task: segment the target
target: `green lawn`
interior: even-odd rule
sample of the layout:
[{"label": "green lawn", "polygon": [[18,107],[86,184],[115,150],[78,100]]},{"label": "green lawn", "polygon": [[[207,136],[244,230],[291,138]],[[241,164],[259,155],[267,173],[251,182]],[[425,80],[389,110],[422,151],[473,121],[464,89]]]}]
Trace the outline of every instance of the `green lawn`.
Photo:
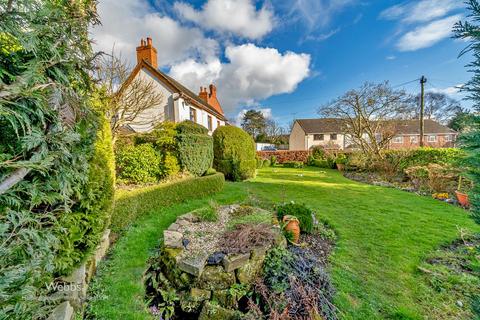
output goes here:
[{"label": "green lawn", "polygon": [[[336,171],[313,168],[301,169],[267,168],[260,170],[257,178],[245,183],[228,183],[223,191],[211,198],[222,204],[243,201],[251,194],[267,202],[293,201],[302,202],[314,209],[319,217],[327,220],[339,234],[338,246],[332,256],[332,276],[338,292],[336,302],[340,310],[340,318],[347,319],[428,319],[429,312],[427,306],[437,306],[440,302],[436,294],[424,284],[422,276],[417,270],[417,266],[426,254],[437,247],[456,238],[460,227],[476,231],[480,230],[463,210],[435,200],[396,190],[357,183],[344,178]],[[88,306],[97,319],[147,319],[142,302],[143,291],[141,277],[146,267],[146,260],[158,244],[162,232],[178,215],[207,204],[210,198],[187,202],[159,210],[138,220],[135,225],[129,228],[113,249],[110,258],[101,269],[93,287],[97,296]]]}]

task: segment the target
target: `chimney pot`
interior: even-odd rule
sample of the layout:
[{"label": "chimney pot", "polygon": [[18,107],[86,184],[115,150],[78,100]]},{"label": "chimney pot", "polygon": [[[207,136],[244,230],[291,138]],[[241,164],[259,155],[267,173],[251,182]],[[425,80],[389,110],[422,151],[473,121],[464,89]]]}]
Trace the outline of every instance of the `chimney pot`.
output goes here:
[{"label": "chimney pot", "polygon": [[141,63],[142,60],[144,60],[151,64],[154,68],[158,68],[157,57],[157,51],[155,47],[153,47],[152,43],[152,39],[148,36],[146,40],[142,38],[140,42],[140,46],[136,48],[137,56],[137,64]]}]

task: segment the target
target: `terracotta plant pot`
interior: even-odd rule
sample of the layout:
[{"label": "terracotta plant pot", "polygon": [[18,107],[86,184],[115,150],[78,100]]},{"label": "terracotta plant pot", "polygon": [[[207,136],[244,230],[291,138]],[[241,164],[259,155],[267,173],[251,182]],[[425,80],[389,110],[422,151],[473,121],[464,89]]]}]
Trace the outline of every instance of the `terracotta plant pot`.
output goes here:
[{"label": "terracotta plant pot", "polygon": [[468,197],[468,194],[463,193],[459,191],[455,191],[456,196],[459,203],[462,207],[469,207],[470,205]]},{"label": "terracotta plant pot", "polygon": [[292,233],[293,237],[292,241],[295,243],[298,243],[300,235],[300,228],[298,219],[289,217],[290,216],[284,216],[283,219],[283,223],[284,221],[285,225],[284,229],[287,231]]},{"label": "terracotta plant pot", "polygon": [[345,164],[336,163],[338,164],[336,164],[338,171],[344,171],[345,169]]}]

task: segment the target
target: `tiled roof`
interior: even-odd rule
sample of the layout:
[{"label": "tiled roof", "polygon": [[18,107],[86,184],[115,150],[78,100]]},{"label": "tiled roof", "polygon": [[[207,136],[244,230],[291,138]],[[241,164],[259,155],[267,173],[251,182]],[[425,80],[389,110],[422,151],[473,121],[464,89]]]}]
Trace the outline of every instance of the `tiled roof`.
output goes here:
[{"label": "tiled roof", "polygon": [[182,95],[189,100],[194,104],[199,107],[205,110],[210,112],[219,118],[220,120],[227,121],[223,113],[221,113],[211,106],[197,95],[177,81],[163,72],[153,67],[151,64],[144,60],[135,67],[135,68],[129,78],[121,88],[128,86],[128,84],[142,68],[146,68],[150,73],[163,83],[167,85],[174,91]]},{"label": "tiled roof", "polygon": [[[344,120],[333,118],[319,118],[317,119],[300,119],[296,120],[299,124],[306,134],[323,133],[341,133]],[[396,120],[396,128],[399,134],[420,134],[419,120]],[[427,134],[431,133],[440,134],[456,133],[457,132],[431,119],[426,119],[424,122],[425,128],[424,132]]]}]

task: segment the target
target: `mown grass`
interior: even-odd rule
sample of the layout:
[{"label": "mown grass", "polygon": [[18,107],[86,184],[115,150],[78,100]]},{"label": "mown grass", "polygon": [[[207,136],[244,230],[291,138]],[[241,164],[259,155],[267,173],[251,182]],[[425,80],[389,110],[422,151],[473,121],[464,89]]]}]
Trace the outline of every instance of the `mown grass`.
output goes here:
[{"label": "mown grass", "polygon": [[459,228],[467,228],[473,231],[480,230],[463,210],[435,200],[396,190],[362,184],[348,180],[335,171],[312,168],[299,169],[273,168],[263,168],[255,179],[242,183],[228,183],[222,192],[204,199],[191,201],[158,210],[137,220],[125,233],[112,250],[110,257],[100,270],[93,289],[95,296],[89,305],[90,314],[99,319],[148,319],[143,300],[142,274],[146,268],[146,261],[160,242],[161,233],[178,215],[207,205],[212,198],[220,204],[240,202],[252,195],[269,203],[288,201],[302,202],[314,210],[319,218],[328,220],[338,234],[337,246],[331,258],[331,271],[334,283],[338,291],[335,302],[339,309],[340,319],[429,319],[429,310],[442,305],[442,299],[426,282],[417,268],[428,254],[440,246],[455,239]]}]

